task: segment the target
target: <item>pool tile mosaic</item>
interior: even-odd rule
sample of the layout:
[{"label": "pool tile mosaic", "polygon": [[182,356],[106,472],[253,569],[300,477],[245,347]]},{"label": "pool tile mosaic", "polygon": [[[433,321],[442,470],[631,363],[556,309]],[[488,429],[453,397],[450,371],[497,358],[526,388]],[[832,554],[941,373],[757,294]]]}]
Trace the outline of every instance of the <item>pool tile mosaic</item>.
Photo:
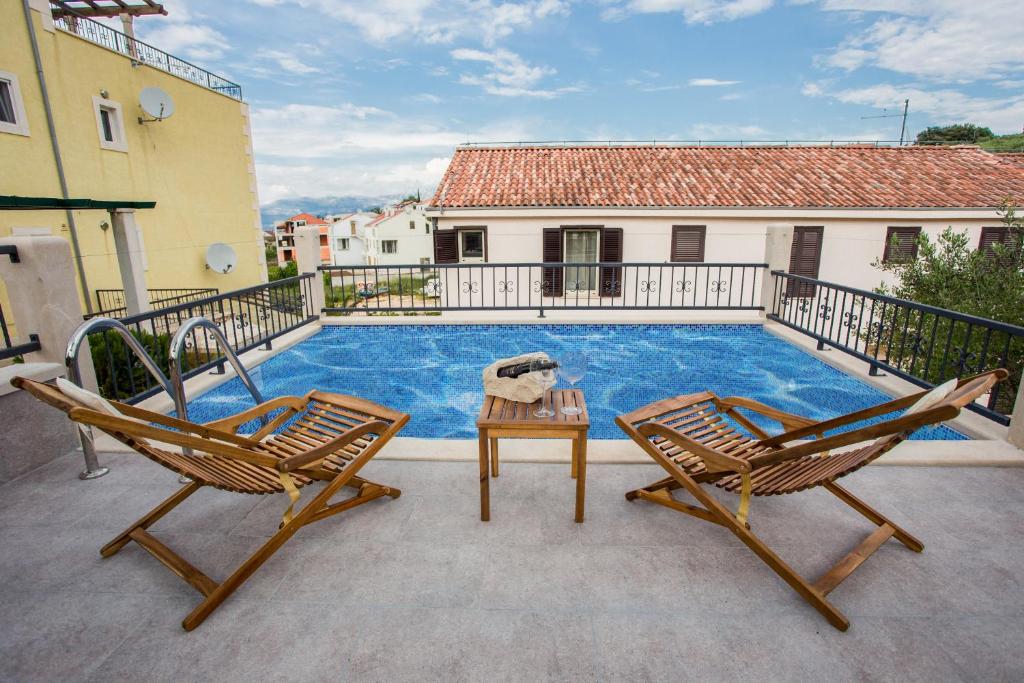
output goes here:
[{"label": "pool tile mosaic", "polygon": [[[481,402],[481,370],[493,360],[535,350],[544,350],[556,358],[565,350],[580,350],[589,357],[589,370],[579,385],[585,392],[591,417],[590,438],[608,439],[626,438],[613,422],[615,416],[660,398],[710,389],[721,396],[744,395],[786,411],[822,420],[883,402],[889,398],[877,389],[828,365],[756,325],[557,325],[386,325],[329,327],[250,371],[265,398],[302,394],[313,388],[361,396],[410,413],[412,418],[402,435],[432,438],[476,438],[475,421]],[[189,402],[189,418],[198,422],[217,419],[252,406],[252,399],[236,378]],[[949,427],[924,428],[913,436],[919,439],[967,439]],[[760,423],[773,434],[780,430],[771,421]]]}]

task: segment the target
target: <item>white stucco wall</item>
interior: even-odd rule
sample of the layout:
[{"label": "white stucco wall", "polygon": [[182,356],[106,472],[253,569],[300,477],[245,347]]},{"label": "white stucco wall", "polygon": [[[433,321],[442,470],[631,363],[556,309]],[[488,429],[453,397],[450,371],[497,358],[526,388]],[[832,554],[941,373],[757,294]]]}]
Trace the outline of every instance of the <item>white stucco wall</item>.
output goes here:
[{"label": "white stucco wall", "polygon": [[572,225],[600,225],[623,228],[623,261],[660,263],[669,261],[672,225],[706,225],[705,262],[762,262],[765,257],[765,231],[768,224],[786,223],[798,226],[824,226],[819,278],[869,290],[892,278],[870,264],[883,256],[887,226],[921,226],[923,232],[934,238],[949,225],[959,231],[968,230],[971,245],[977,248],[982,226],[1000,226],[998,215],[993,211],[879,210],[787,211],[743,210],[695,211],[691,212],[640,210],[597,213],[582,209],[558,210],[529,209],[525,210],[432,210],[427,214],[437,218],[437,229],[443,230],[466,226],[487,226],[487,256],[489,262],[538,262],[542,260],[542,229]]}]

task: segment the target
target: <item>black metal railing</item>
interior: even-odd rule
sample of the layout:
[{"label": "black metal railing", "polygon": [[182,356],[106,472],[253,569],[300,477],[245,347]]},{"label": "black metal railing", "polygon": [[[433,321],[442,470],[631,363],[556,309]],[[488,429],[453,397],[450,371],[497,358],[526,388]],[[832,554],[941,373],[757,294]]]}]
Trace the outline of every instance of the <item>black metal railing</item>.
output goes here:
[{"label": "black metal railing", "polygon": [[830,346],[869,363],[871,375],[880,369],[923,387],[930,387],[952,378],[958,378],[1005,367],[1010,373],[1009,381],[996,386],[982,403],[973,403],[968,408],[1001,424],[1008,425],[1024,367],[1024,328],[833,283],[773,270],[775,304],[765,317],[816,339],[819,349]]},{"label": "black metal railing", "polygon": [[54,19],[54,25],[66,32],[71,33],[110,50],[123,54],[138,62],[151,66],[237,100],[242,100],[242,93],[240,85],[114,29],[106,25],[83,16],[69,13]]},{"label": "black metal railing", "polygon": [[39,338],[36,334],[27,334],[29,341],[24,343],[16,344],[12,340],[4,314],[2,307],[0,307],[0,335],[2,335],[2,345],[0,345],[0,361],[16,358],[25,354],[41,350]]},{"label": "black metal railing", "polygon": [[[28,353],[39,351],[41,347],[38,335],[31,333],[27,335],[29,341],[18,344],[14,343],[11,337],[9,328],[1,305],[0,308],[0,361],[16,358]],[[6,244],[0,246],[0,256],[7,256],[11,263],[20,263],[20,259],[16,245]]]},{"label": "black metal railing", "polygon": [[[121,319],[165,373],[169,373],[169,342],[175,331],[187,320],[196,316],[206,316],[220,327],[234,351],[239,354],[264,344],[269,349],[272,340],[318,318],[320,313],[312,309],[312,287],[319,285],[319,274],[306,274],[207,297]],[[105,397],[131,402],[142,400],[162,389],[128,349],[120,336],[110,331],[90,335],[90,347],[100,390]],[[187,378],[212,368],[222,371],[226,361],[213,334],[194,329],[185,344],[186,352],[183,358],[183,377]]]},{"label": "black metal railing", "polygon": [[762,310],[761,290],[766,264],[736,263],[636,263],[597,262],[587,263],[483,263],[358,266],[322,266],[321,270],[330,274],[325,313],[346,314],[373,312],[410,312],[536,310],[541,315],[551,309],[694,310]]},{"label": "black metal railing", "polygon": [[[147,290],[151,309],[157,310],[218,294],[219,290],[215,288],[151,288]],[[120,318],[128,314],[125,302],[124,289],[95,289],[98,311],[83,317],[87,318],[101,316]]]}]

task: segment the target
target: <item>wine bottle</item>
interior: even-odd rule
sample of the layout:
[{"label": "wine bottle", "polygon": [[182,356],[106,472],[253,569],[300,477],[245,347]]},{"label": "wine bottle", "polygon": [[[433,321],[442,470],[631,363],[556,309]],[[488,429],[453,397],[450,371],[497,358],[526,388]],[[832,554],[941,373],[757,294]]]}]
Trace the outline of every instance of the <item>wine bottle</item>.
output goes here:
[{"label": "wine bottle", "polygon": [[515,378],[532,371],[539,371],[552,370],[557,368],[557,362],[553,361],[529,361],[505,366],[498,369],[497,374],[498,377]]}]

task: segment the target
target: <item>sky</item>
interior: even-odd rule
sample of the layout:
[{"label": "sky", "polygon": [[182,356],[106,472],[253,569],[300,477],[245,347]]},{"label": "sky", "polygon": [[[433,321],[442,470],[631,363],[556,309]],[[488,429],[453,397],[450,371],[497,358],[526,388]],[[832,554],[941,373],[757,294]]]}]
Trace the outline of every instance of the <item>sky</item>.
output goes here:
[{"label": "sky", "polygon": [[1020,40],[1020,0],[787,0],[230,0],[163,0],[170,15],[137,19],[137,37],[241,84],[252,111],[253,141],[261,203],[302,196],[381,195],[433,190],[458,144],[469,142],[560,140],[895,140],[900,136],[900,118],[863,118],[902,112],[903,99],[910,98],[909,136],[928,126],[969,121],[1002,133],[1020,133],[1024,124],[1024,40]]}]

